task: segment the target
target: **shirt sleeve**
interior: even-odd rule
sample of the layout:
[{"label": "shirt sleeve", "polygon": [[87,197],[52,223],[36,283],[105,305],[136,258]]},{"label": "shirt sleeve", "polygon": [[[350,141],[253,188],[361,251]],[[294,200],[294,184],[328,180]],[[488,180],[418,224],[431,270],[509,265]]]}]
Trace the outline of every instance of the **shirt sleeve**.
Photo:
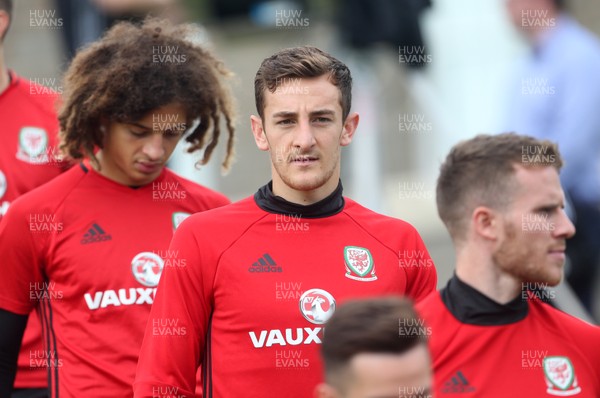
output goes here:
[{"label": "shirt sleeve", "polygon": [[436,290],[437,282],[437,273],[434,264],[422,239],[416,230],[413,230],[412,239],[412,243],[410,239],[404,250],[412,250],[415,254],[412,259],[407,260],[402,256],[403,251],[399,251],[399,265],[405,269],[407,277],[407,284],[406,295],[411,298],[416,302],[418,302],[426,297],[432,292]]},{"label": "shirt sleeve", "polygon": [[17,199],[11,206],[0,222],[0,308],[16,314],[27,315],[37,304],[38,300],[44,289],[44,281],[41,270],[43,263],[43,248],[50,232],[41,232],[38,226],[39,222],[31,220],[32,212],[28,212],[22,202]]},{"label": "shirt sleeve", "polygon": [[163,269],[156,295],[148,321],[139,357],[134,388],[134,397],[140,398],[145,397],[179,396],[194,397],[197,369],[204,354],[212,308],[212,299],[213,283],[217,256],[212,256],[202,231],[209,229],[201,227],[193,215],[183,222],[175,233],[169,249],[178,260],[171,263],[178,264]]}]

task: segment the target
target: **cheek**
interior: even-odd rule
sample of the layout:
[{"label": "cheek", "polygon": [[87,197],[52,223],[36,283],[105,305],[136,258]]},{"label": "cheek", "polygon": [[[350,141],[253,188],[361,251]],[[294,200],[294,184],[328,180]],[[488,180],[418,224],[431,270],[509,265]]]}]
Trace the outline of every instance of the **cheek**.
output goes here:
[{"label": "cheek", "polygon": [[175,149],[178,143],[179,139],[177,138],[173,138],[168,140],[167,140],[164,145],[165,145],[165,150],[169,156],[170,156]]}]

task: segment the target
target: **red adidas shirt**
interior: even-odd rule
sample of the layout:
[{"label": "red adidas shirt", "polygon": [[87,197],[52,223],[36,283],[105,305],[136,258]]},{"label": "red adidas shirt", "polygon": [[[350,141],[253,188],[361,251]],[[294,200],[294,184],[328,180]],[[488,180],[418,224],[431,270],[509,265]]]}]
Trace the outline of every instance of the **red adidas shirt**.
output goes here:
[{"label": "red adidas shirt", "polygon": [[369,296],[406,295],[418,300],[436,288],[436,271],[419,234],[406,222],[377,214],[342,196],[341,186],[329,197],[311,206],[297,206],[273,196],[267,184],[256,195],[235,204],[196,215],[185,221],[175,235],[169,251],[176,254],[181,266],[165,269],[148,324],[139,360],[135,386],[135,397],[191,397],[194,386],[194,370],[202,360],[205,397],[311,397],[316,384],[323,379],[319,351],[324,325],[337,306],[349,299]]},{"label": "red adidas shirt", "polygon": [[47,182],[61,173],[62,162],[58,162],[54,152],[57,148],[58,136],[58,123],[55,106],[58,95],[48,88],[38,85],[9,72],[11,81],[7,89],[0,94],[0,134],[2,141],[0,148],[0,217],[5,214],[11,202],[21,195]]},{"label": "red adidas shirt", "polygon": [[[63,162],[58,162],[54,152],[57,148],[58,122],[55,107],[58,95],[50,89],[24,79],[9,71],[11,81],[8,87],[0,95],[0,137],[2,141],[0,148],[0,220],[6,212],[11,202],[21,195],[59,175],[65,166]],[[18,370],[14,386],[18,388],[42,388],[47,386],[47,373],[45,367],[30,367],[28,352],[42,349],[40,321],[34,312],[30,317],[23,339]]]},{"label": "red adidas shirt", "polygon": [[432,294],[417,305],[417,310],[423,318],[428,329],[435,381],[435,393],[437,398],[452,397],[520,398],[570,396],[577,398],[600,398],[600,329],[562,312],[539,300],[533,300],[519,297],[506,305],[499,305],[454,276],[444,290]]},{"label": "red adidas shirt", "polygon": [[189,214],[224,205],[229,201],[222,195],[184,179],[165,169],[153,183],[134,189],[107,179],[82,163],[43,186],[21,197],[14,202],[0,224],[0,251],[3,257],[3,276],[0,280],[0,308],[19,314],[28,314],[39,301],[45,341],[49,350],[29,352],[31,366],[50,366],[50,388],[53,397],[131,397],[136,363],[147,319],[161,271],[173,265],[173,256],[168,247],[175,228]]}]

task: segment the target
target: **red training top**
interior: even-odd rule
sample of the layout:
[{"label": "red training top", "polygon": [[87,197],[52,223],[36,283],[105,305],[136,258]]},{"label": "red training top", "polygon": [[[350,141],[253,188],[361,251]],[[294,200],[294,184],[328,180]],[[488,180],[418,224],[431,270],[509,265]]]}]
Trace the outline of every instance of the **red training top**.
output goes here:
[{"label": "red training top", "polygon": [[176,226],[189,214],[228,204],[228,200],[222,195],[178,176],[166,168],[153,183],[137,188],[127,187],[104,177],[82,162],[45,185],[17,199],[0,224],[0,251],[3,255],[3,275],[0,279],[0,308],[19,314],[27,314],[39,303],[47,350],[29,352],[29,360],[33,367],[50,366],[51,397],[131,397],[136,363],[147,319],[162,270],[175,265],[176,255],[167,249]]},{"label": "red training top", "polygon": [[544,294],[550,298],[552,292],[544,291],[529,292],[524,290],[523,295],[504,305],[500,305],[454,276],[443,291],[433,293],[416,306],[430,333],[429,342],[432,357],[435,382],[435,394],[436,398],[455,397],[517,398],[571,396],[578,398],[600,398],[600,329],[562,312],[543,302]]},{"label": "red training top", "polygon": [[[47,182],[61,173],[66,168],[66,164],[56,157],[58,138],[58,123],[55,106],[59,95],[49,88],[24,79],[9,70],[10,84],[0,95],[0,137],[2,141],[0,148],[0,220],[6,212],[11,202],[21,195]],[[22,343],[18,370],[14,386],[18,388],[43,388],[47,386],[47,375],[46,368],[30,367],[29,352],[42,350],[41,324],[35,312],[29,318]]]},{"label": "red training top", "polygon": [[337,190],[324,200],[308,206],[296,205],[272,194],[270,184],[263,187],[253,196],[234,204],[190,217],[175,234],[170,249],[184,266],[166,269],[161,281],[142,345],[134,389],[136,397],[193,396],[196,365],[202,361],[205,397],[309,397],[323,377],[319,351],[324,325],[339,304],[353,298],[392,295],[407,295],[418,301],[436,288],[436,271],[418,232],[407,222],[377,214],[342,196],[341,183]]}]

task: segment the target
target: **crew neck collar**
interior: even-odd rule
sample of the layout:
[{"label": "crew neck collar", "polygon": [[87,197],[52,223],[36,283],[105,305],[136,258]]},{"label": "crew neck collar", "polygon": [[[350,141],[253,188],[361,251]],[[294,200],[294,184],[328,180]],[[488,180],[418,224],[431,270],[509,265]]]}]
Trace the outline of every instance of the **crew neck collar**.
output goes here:
[{"label": "crew neck collar", "polygon": [[528,313],[528,302],[520,296],[505,304],[498,303],[466,283],[461,281],[455,274],[449,281],[445,288],[440,291],[442,300],[449,311],[462,323],[483,326],[494,326],[505,325],[518,322],[525,318]]},{"label": "crew neck collar", "polygon": [[331,216],[337,214],[343,210],[345,203],[343,196],[343,188],[340,180],[336,189],[327,197],[315,203],[308,205],[302,205],[290,202],[279,196],[274,195],[272,189],[272,181],[263,186],[255,193],[254,198],[256,203],[261,209],[270,213],[300,216],[304,218],[319,218]]}]

